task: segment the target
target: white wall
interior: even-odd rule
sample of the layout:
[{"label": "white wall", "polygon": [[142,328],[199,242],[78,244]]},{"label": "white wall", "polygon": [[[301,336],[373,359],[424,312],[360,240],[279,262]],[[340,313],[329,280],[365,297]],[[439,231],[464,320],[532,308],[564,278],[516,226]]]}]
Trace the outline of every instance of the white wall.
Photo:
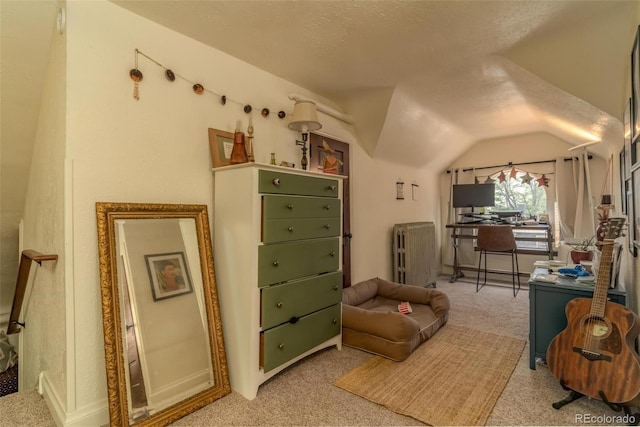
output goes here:
[{"label": "white wall", "polygon": [[[233,132],[238,119],[246,129],[248,117],[234,100],[253,104],[256,161],[268,163],[270,152],[276,152],[278,159],[299,163],[300,150],[294,145],[296,135],[287,128],[287,121],[276,118],[277,110],[292,111],[293,104],[286,95],[294,91],[334,106],[331,101],[135,15],[107,1],[67,1],[66,158],[64,128],[60,123],[42,126],[42,138],[56,138],[35,164],[30,188],[46,183],[45,187],[30,196],[26,217],[30,242],[39,236],[53,242],[37,246],[63,255],[51,277],[48,293],[38,297],[54,303],[33,316],[42,329],[42,348],[33,351],[33,374],[44,369],[50,387],[45,390],[61,423],[81,425],[107,422],[106,388],[95,211],[96,201],[179,203],[204,203],[212,210],[212,178],[207,131],[209,127]],[[323,133],[351,144],[352,177],[353,282],[376,276],[391,277],[391,227],[397,222],[437,219],[436,174],[372,159],[358,144],[352,127],[320,113]],[[172,83],[165,79],[161,68],[140,56],[138,68],[143,72],[139,101],[133,100],[129,70],[134,67],[134,52],[136,48],[188,79],[229,98],[226,107],[213,94],[195,95],[189,83],[179,79]],[[400,176],[408,185],[414,180],[420,184],[420,201],[395,201],[395,183]],[[44,115],[64,115],[64,91],[60,76],[52,99],[60,101]],[[45,209],[35,204],[47,202],[49,232],[41,232],[33,216]],[[64,71],[65,55],[56,49],[53,64]],[[268,107],[273,113],[266,119],[259,115],[261,107]],[[66,337],[63,309],[67,301]],[[66,258],[68,275],[61,273]],[[66,250],[62,239],[65,222]]]},{"label": "white wall", "polygon": [[55,33],[52,42],[51,53],[43,88],[42,101],[27,188],[24,217],[24,248],[38,251],[44,254],[58,254],[58,261],[47,261],[37,268],[32,293],[25,316],[26,327],[21,333],[22,347],[20,364],[22,373],[21,384],[29,390],[37,386],[39,373],[43,373],[46,380],[56,391],[61,404],[65,404],[67,388],[66,383],[67,367],[65,310],[67,306],[66,295],[66,277],[67,255],[65,249],[65,149],[65,121],[66,87],[65,83],[66,63],[66,36]]}]

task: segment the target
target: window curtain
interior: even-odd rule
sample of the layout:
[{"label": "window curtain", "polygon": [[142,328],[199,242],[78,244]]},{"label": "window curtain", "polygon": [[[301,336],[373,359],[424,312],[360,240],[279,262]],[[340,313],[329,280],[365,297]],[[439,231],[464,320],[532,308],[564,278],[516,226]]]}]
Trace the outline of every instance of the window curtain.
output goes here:
[{"label": "window curtain", "polygon": [[561,241],[567,238],[583,238],[592,236],[594,232],[594,210],[592,205],[591,188],[588,161],[583,154],[567,162],[564,158],[556,158],[556,189],[558,209],[558,221]]}]

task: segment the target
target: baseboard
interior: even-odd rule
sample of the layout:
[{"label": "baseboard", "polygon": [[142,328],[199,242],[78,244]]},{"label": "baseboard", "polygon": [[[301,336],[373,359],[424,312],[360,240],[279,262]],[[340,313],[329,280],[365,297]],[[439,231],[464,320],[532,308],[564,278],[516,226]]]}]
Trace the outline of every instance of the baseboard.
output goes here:
[{"label": "baseboard", "polygon": [[109,424],[109,417],[107,401],[106,399],[99,401],[69,413],[66,412],[56,392],[48,379],[46,372],[40,375],[38,388],[44,399],[57,426],[64,427],[104,426]]}]

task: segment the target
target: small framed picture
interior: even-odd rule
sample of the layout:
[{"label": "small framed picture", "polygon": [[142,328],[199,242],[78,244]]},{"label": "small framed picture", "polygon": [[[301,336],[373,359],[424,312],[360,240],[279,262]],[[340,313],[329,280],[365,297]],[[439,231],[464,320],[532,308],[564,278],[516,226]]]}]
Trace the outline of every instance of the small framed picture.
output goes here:
[{"label": "small framed picture", "polygon": [[212,168],[230,165],[230,161],[232,149],[233,149],[234,137],[233,133],[215,129],[209,127],[208,132],[211,158]]},{"label": "small framed picture", "polygon": [[193,289],[183,251],[172,253],[144,255],[149,275],[153,299],[155,301],[173,297],[192,292]]}]

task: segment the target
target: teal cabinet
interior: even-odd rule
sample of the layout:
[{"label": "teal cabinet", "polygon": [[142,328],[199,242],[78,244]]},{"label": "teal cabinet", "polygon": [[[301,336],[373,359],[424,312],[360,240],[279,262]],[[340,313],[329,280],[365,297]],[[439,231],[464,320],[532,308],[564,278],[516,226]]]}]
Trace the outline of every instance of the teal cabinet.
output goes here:
[{"label": "teal cabinet", "polygon": [[[575,284],[574,280],[567,278],[560,278],[560,282],[555,284],[533,281],[529,281],[530,315],[530,369],[536,370],[535,364],[537,358],[546,361],[546,354],[547,348],[554,337],[567,327],[567,320],[564,308],[568,302],[575,298],[592,298],[594,288]],[[623,305],[627,302],[625,293],[616,289],[610,289],[608,293],[608,300]]]}]

